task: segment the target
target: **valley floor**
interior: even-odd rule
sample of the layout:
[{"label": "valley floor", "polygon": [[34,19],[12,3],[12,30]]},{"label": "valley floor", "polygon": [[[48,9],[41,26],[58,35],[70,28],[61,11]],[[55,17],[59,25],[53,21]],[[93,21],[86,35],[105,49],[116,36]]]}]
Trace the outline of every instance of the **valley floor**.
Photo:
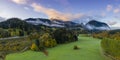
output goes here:
[{"label": "valley floor", "polygon": [[[46,56],[41,52],[27,51],[23,53],[21,53],[9,54],[6,59],[7,60],[107,60],[103,55],[101,52],[101,48],[100,43],[101,40],[90,37],[87,37],[79,36],[79,41],[71,43],[59,45],[53,48],[49,48],[48,50],[49,54],[50,55]],[[77,46],[81,48],[78,50],[73,50],[74,45],[78,45]]]}]

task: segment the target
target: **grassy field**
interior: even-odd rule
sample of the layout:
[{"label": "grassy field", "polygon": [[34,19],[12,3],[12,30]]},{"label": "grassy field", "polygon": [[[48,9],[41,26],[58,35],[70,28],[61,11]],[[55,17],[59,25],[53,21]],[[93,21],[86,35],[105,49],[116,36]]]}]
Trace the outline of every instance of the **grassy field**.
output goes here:
[{"label": "grassy field", "polygon": [[[83,37],[79,36],[79,41],[67,44],[58,45],[57,47],[52,48],[48,49],[49,54],[50,55],[46,56],[41,52],[27,51],[23,53],[21,53],[9,54],[6,59],[7,60],[105,60],[105,58],[102,54],[101,52],[100,41],[102,40],[91,38],[93,37]],[[73,50],[74,45],[76,45],[80,47],[80,49],[78,50]]]}]

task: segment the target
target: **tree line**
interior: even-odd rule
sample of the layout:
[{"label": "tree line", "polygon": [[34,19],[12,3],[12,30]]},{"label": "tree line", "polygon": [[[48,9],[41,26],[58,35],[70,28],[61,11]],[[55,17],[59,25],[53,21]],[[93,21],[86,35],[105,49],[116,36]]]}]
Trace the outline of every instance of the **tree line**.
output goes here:
[{"label": "tree line", "polygon": [[106,31],[99,33],[95,33],[94,32],[93,37],[96,38],[102,39],[101,43],[101,47],[102,47],[105,55],[109,56],[110,54],[111,58],[112,58],[116,60],[120,60],[120,32],[116,32],[116,30],[114,31],[112,31],[108,32],[110,31]]}]

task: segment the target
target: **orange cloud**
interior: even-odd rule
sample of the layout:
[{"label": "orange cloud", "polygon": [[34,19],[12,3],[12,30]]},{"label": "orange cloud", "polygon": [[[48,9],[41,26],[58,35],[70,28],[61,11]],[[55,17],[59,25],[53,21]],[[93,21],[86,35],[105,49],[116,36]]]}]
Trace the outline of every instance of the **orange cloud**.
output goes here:
[{"label": "orange cloud", "polygon": [[30,5],[32,6],[30,7],[33,7],[36,12],[41,12],[45,14],[50,18],[48,19],[58,19],[66,21],[79,18],[83,16],[83,14],[75,14],[67,13],[63,13],[51,8],[47,8],[42,6],[35,3],[34,3]]}]

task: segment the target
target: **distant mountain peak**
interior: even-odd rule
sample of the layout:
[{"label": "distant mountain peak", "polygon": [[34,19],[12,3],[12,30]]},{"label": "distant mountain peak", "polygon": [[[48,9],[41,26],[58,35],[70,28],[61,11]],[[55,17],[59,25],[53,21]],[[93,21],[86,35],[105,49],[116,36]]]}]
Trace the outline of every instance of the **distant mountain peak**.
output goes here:
[{"label": "distant mountain peak", "polygon": [[97,27],[100,27],[105,25],[108,26],[107,24],[99,21],[93,20],[89,21],[87,24],[93,25]]},{"label": "distant mountain peak", "polygon": [[94,20],[89,21],[86,25],[85,25],[87,29],[92,30],[110,30],[110,28],[106,23]]}]

